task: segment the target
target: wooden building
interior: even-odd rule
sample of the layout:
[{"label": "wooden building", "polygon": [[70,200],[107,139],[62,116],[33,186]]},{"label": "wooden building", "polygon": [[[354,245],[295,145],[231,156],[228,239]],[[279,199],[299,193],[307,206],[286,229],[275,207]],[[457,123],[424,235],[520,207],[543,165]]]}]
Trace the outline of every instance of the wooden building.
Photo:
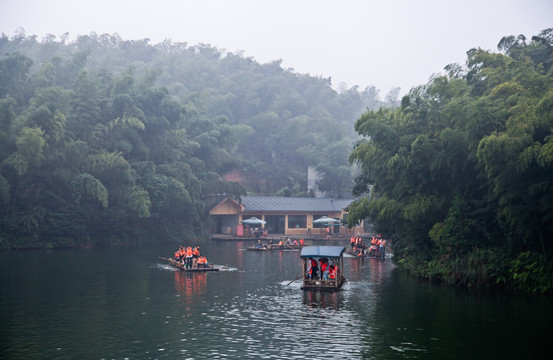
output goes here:
[{"label": "wooden building", "polygon": [[[328,224],[318,224],[312,222],[325,216],[339,220],[343,218],[346,209],[354,199],[309,198],[303,197],[265,197],[247,196],[238,201],[230,197],[226,198],[210,210],[210,234],[219,234],[237,235],[237,227],[245,220],[254,217],[266,221],[262,228],[270,234],[302,235],[307,234],[309,229],[312,233],[319,233],[322,226],[325,230]],[[332,233],[346,233],[346,229],[339,222],[331,226]]]}]

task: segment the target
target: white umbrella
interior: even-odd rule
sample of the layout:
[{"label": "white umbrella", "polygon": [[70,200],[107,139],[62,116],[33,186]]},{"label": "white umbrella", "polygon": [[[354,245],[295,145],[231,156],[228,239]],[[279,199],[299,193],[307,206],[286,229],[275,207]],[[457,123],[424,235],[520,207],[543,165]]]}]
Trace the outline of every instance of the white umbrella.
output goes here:
[{"label": "white umbrella", "polygon": [[320,224],[335,223],[340,221],[332,218],[326,217],[328,216],[324,216],[318,219],[313,221],[314,224]]},{"label": "white umbrella", "polygon": [[243,220],[242,221],[243,224],[252,225],[262,225],[266,224],[266,221],[259,219],[255,217],[251,217],[251,218]]}]

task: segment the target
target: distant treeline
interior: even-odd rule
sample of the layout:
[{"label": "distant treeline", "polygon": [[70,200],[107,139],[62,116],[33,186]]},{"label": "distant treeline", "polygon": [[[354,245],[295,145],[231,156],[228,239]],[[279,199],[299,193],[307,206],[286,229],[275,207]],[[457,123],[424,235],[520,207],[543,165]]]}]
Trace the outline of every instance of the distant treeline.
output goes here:
[{"label": "distant treeline", "polygon": [[451,65],[446,68],[448,74],[432,79],[427,85],[412,89],[401,101],[400,107],[367,112],[356,122],[355,129],[366,138],[357,144],[350,158],[362,166],[362,174],[355,179],[355,194],[370,192],[370,198],[362,198],[351,207],[348,220],[351,224],[368,216],[378,231],[394,239],[394,257],[399,266],[422,277],[475,287],[505,286],[522,291],[552,294],[553,287],[553,29],[547,29],[528,40],[523,35],[503,37],[498,45],[499,53],[475,49],[468,51],[466,66]]},{"label": "distant treeline", "polygon": [[[353,128],[356,119],[367,109],[384,106],[375,87],[334,90],[329,79],[295,73],[292,69],[282,69],[280,59],[263,65],[238,53],[229,53],[204,44],[194,46],[168,41],[153,45],[147,40],[124,40],[116,35],[83,35],[70,42],[66,33],[58,39],[51,34],[40,40],[20,29],[13,37],[0,36],[0,249],[65,247],[155,242],[199,236],[206,227],[207,212],[217,196],[230,195],[237,197],[247,192],[288,196],[311,196],[307,188],[307,170],[310,165],[322,175],[317,187],[335,197],[346,196],[353,186],[352,171],[348,158],[358,137]],[[385,97],[390,102],[398,101],[395,89]]]}]

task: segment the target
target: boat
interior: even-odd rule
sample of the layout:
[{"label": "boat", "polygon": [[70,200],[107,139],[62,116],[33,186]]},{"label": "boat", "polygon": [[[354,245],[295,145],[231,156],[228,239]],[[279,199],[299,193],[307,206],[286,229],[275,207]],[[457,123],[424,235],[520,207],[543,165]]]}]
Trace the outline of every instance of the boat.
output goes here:
[{"label": "boat", "polygon": [[[327,291],[339,291],[346,281],[343,275],[343,255],[345,251],[345,247],[341,246],[306,246],[302,248],[300,256],[302,260],[302,266],[303,284],[301,290]],[[330,269],[333,265],[335,270],[333,277],[330,270],[328,279],[324,279],[318,271],[314,275],[311,271],[312,261],[316,261],[319,266],[326,261]]]},{"label": "boat", "polygon": [[256,246],[248,247],[247,250],[252,251],[273,251],[292,250],[299,250],[303,247],[302,246],[301,244],[293,245],[295,244],[289,245],[271,245],[263,244],[262,246],[254,245]]},{"label": "boat", "polygon": [[345,253],[353,257],[374,258],[380,258],[384,259],[385,257],[385,252],[379,253],[375,251],[371,250],[371,251],[365,249],[361,251],[348,249]]},{"label": "boat", "polygon": [[185,267],[185,265],[180,262],[173,259],[161,257],[158,258],[160,259],[168,262],[170,266],[185,272],[214,272],[219,271],[219,268],[215,266],[211,263],[205,264],[207,265],[202,267],[200,266],[196,266],[189,268]]}]

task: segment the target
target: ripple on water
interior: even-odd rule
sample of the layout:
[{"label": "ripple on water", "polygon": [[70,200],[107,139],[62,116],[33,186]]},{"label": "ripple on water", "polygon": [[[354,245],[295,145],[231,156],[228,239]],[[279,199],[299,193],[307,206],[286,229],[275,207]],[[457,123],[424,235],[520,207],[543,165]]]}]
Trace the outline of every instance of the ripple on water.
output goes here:
[{"label": "ripple on water", "polygon": [[[244,358],[279,358],[285,355],[289,358],[317,357],[324,353],[326,358],[336,358],[358,353],[361,351],[356,330],[361,328],[355,314],[345,308],[335,312],[341,294],[337,293],[322,294],[317,298],[327,302],[328,306],[312,307],[309,302],[304,302],[304,293],[296,291],[295,286],[285,288],[280,283],[272,290],[262,289],[246,293],[245,297],[234,298],[229,302],[214,302],[210,308],[201,315],[207,317],[203,329],[203,348],[211,349],[207,356],[211,358],[220,358],[239,355]],[[316,333],[317,347],[313,348],[309,344],[313,337]]]}]

